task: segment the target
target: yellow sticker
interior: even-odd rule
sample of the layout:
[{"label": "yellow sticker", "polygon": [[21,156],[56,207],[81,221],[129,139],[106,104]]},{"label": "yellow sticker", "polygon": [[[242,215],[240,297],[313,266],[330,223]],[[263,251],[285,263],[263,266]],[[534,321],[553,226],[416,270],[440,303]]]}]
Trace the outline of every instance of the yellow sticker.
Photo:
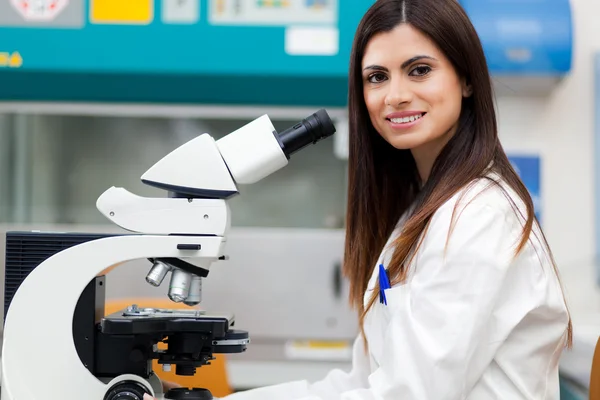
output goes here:
[{"label": "yellow sticker", "polygon": [[9,65],[10,59],[10,54],[7,52],[0,52],[0,67],[5,67]]},{"label": "yellow sticker", "polygon": [[19,52],[14,52],[11,56],[10,58],[9,65],[12,68],[19,68],[22,66],[23,62],[23,60]]},{"label": "yellow sticker", "polygon": [[92,23],[99,24],[116,24],[125,25],[129,24],[134,25],[150,24],[154,17],[154,0],[91,0],[90,5],[90,19]]}]

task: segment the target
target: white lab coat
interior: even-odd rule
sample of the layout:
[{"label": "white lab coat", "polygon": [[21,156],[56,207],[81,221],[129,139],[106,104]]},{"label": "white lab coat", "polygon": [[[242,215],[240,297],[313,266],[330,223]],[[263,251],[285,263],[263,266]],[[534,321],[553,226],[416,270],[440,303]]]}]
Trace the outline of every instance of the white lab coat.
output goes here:
[{"label": "white lab coat", "polygon": [[[387,306],[377,302],[365,321],[365,333],[369,347],[365,353],[361,335],[354,344],[352,368],[350,372],[333,370],[321,381],[314,383],[299,381],[228,395],[225,400],[452,400],[508,400],[517,399],[546,400],[559,398],[558,363],[564,345],[568,315],[559,283],[544,247],[534,234],[525,250],[516,258],[512,257],[523,226],[510,203],[498,187],[488,187],[489,181],[482,179],[464,191],[467,195],[460,200],[450,239],[447,243],[454,208],[461,194],[456,195],[437,211],[410,268],[412,272],[407,282],[386,290]],[[392,253],[389,240],[380,258],[386,268]],[[374,265],[374,271],[369,287],[370,291],[378,278],[378,268]],[[513,200],[522,207],[517,195],[512,195]],[[402,223],[402,218],[393,236],[398,233]]]}]

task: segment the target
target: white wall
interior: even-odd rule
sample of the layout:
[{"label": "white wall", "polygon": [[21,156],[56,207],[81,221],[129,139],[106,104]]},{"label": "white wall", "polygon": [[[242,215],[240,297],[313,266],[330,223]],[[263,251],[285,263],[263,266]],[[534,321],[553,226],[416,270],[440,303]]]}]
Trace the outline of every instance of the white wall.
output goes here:
[{"label": "white wall", "polygon": [[507,152],[538,152],[542,158],[542,216],[544,228],[561,269],[572,268],[580,262],[589,262],[595,253],[594,232],[595,205],[594,200],[594,91],[593,56],[596,51],[600,51],[600,2],[593,0],[571,0],[574,14],[575,42],[573,71],[548,98],[498,98],[500,136]]}]

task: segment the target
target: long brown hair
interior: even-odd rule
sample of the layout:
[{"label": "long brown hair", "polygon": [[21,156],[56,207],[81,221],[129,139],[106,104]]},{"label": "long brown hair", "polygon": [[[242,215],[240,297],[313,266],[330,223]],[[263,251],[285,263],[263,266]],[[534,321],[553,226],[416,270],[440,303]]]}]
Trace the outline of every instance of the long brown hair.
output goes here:
[{"label": "long brown hair", "polygon": [[[349,75],[349,178],[344,268],[345,275],[350,279],[350,300],[359,313],[361,331],[365,315],[376,301],[378,290],[374,290],[366,308],[363,300],[378,257],[399,219],[411,207],[412,211],[403,228],[402,233],[394,242],[395,249],[388,270],[392,285],[402,282],[406,277],[409,254],[418,247],[418,243],[436,210],[475,179],[484,177],[490,172],[497,174],[520,198],[527,208],[522,237],[516,249],[516,255],[525,247],[536,223],[533,202],[526,188],[512,167],[499,141],[491,80],[484,52],[477,33],[464,10],[456,0],[377,0],[364,16],[357,29],[351,55]],[[403,22],[409,24],[430,38],[450,60],[458,74],[471,85],[472,95],[464,99],[456,131],[437,158],[426,182],[421,182],[410,150],[396,150],[380,136],[371,123],[364,99],[361,65],[367,44],[374,35],[392,30]],[[570,319],[567,329],[567,344],[571,346],[572,326]],[[543,240],[555,265],[544,236]]]}]

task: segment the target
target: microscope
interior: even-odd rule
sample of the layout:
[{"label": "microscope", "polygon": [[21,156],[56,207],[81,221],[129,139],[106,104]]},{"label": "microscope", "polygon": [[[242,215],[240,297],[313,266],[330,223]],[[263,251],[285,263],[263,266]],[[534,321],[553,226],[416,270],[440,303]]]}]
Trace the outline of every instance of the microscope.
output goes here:
[{"label": "microscope", "polygon": [[[98,211],[127,232],[120,234],[104,234],[30,231],[6,233],[5,321],[3,334],[1,400],[142,400],[145,392],[159,399],[213,400],[211,392],[204,388],[176,388],[163,393],[162,384],[152,369],[153,359],[164,368],[175,368],[175,374],[190,376],[196,374],[198,368],[209,365],[215,354],[244,352],[250,342],[248,331],[234,329],[235,317],[229,313],[214,313],[193,307],[201,302],[203,279],[207,278],[212,264],[227,259],[225,246],[231,223],[228,199],[238,194],[238,185],[255,183],[287,165],[292,154],[333,134],[335,128],[325,109],[319,111],[279,134],[266,114],[218,140],[205,133],[180,146],[153,165],[141,178],[144,183],[166,191],[165,197],[156,198],[140,197],[120,187],[110,187],[97,200]],[[190,306],[183,309],[144,308],[134,304],[116,313],[105,315],[105,276],[110,270],[130,261],[140,259],[148,262],[147,283],[157,287],[168,279],[170,300]],[[167,346],[159,349],[159,342]]]}]

